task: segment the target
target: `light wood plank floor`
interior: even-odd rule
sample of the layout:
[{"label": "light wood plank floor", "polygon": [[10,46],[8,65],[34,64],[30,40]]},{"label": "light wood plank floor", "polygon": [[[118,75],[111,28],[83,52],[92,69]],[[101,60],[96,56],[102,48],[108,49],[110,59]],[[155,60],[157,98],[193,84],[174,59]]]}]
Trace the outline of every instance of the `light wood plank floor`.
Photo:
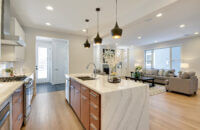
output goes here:
[{"label": "light wood plank floor", "polygon": [[[150,97],[150,130],[180,130],[178,129],[185,130],[200,130],[200,95],[194,96],[195,97],[190,97],[183,95],[172,93],[165,93],[157,95]],[[32,112],[30,116],[30,119],[26,127],[23,127],[22,130],[81,130],[83,129],[81,125],[71,109],[66,103],[64,96],[64,91],[58,91],[56,92],[38,94],[35,98],[33,102]]]}]

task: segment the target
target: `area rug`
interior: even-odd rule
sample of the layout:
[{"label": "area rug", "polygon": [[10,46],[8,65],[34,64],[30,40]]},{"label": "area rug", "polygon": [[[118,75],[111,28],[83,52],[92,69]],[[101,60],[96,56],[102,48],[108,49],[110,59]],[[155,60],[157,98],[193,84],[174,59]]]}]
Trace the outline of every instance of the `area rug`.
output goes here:
[{"label": "area rug", "polygon": [[166,92],[166,90],[165,86],[159,85],[157,85],[154,87],[149,88],[149,95],[152,96]]}]

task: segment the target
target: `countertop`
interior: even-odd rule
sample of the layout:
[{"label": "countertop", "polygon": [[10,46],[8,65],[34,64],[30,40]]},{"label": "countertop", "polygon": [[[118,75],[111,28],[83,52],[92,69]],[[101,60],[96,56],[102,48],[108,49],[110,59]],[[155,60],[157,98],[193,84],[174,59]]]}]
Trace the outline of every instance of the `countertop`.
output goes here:
[{"label": "countertop", "polygon": [[132,80],[129,80],[121,79],[121,82],[119,83],[109,83],[107,80],[108,76],[107,75],[105,76],[101,75],[97,75],[97,79],[93,80],[88,80],[84,81],[80,79],[76,78],[79,76],[91,76],[91,74],[67,74],[65,75],[66,79],[70,79],[71,78],[75,80],[85,86],[86,86],[91,89],[95,91],[100,94],[102,94],[116,91],[120,91],[133,88],[137,87],[141,87],[148,86],[142,83],[136,82]]},{"label": "countertop", "polygon": [[0,85],[0,104],[1,106],[3,102],[4,103],[14,92],[16,90],[22,85],[23,85],[24,82],[22,81],[17,81],[15,82],[1,82]]}]

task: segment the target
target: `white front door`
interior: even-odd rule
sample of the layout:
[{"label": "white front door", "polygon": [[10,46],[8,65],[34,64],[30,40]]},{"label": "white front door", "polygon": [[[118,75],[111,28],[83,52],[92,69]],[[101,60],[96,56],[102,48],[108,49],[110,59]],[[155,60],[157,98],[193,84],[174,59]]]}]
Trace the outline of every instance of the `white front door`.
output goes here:
[{"label": "white front door", "polygon": [[65,74],[68,74],[68,42],[64,40],[55,40],[57,39],[53,40],[53,61],[52,65],[53,69],[52,76],[53,76],[52,80],[53,78],[53,84],[60,84],[65,83]]},{"label": "white front door", "polygon": [[39,42],[38,44],[37,42],[36,51],[36,67],[37,69],[36,73],[37,83],[43,83],[50,82],[51,64],[51,54],[52,56],[51,49],[52,51],[51,46],[52,45],[45,43],[43,43]]}]

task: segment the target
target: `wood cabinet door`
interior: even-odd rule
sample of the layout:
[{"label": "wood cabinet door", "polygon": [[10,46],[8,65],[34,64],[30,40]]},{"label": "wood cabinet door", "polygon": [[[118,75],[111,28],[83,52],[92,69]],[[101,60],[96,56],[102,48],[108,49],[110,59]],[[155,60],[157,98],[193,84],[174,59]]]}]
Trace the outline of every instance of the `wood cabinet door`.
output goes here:
[{"label": "wood cabinet door", "polygon": [[80,90],[79,90],[75,88],[75,96],[74,101],[75,109],[74,109],[76,113],[80,120],[80,106],[81,108],[80,103]]},{"label": "wood cabinet door", "polygon": [[75,108],[75,90],[74,86],[71,85],[70,88],[70,105],[71,105],[74,110]]},{"label": "wood cabinet door", "polygon": [[89,130],[89,98],[85,96],[82,94],[81,95],[81,121],[84,126],[86,130]]}]

